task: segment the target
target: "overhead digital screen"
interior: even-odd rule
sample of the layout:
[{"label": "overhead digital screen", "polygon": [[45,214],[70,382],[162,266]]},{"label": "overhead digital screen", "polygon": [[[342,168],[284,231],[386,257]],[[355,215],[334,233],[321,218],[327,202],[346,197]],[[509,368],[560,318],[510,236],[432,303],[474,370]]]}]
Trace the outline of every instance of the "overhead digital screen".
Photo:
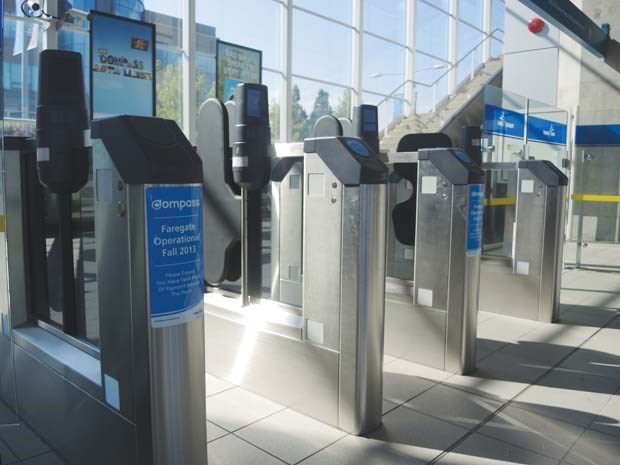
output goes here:
[{"label": "overhead digital screen", "polygon": [[217,97],[224,101],[234,99],[234,94],[236,86],[241,83],[251,83],[260,84],[262,79],[262,53],[261,51],[218,40],[217,45],[216,71],[217,79],[216,93]]},{"label": "overhead digital screen", "polygon": [[99,12],[91,12],[91,112],[94,118],[108,117],[122,115],[155,116],[155,29],[152,24],[136,21]]}]

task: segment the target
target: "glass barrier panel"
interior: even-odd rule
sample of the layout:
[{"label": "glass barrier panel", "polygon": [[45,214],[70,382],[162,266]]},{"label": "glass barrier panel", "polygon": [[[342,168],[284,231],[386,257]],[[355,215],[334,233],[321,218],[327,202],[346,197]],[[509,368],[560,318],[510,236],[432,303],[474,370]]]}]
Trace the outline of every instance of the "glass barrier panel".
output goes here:
[{"label": "glass barrier panel", "polygon": [[514,233],[514,226],[516,211],[516,204],[518,177],[518,171],[514,169],[488,169],[486,173],[486,181],[483,224],[483,253],[487,255],[512,257],[512,253]]}]

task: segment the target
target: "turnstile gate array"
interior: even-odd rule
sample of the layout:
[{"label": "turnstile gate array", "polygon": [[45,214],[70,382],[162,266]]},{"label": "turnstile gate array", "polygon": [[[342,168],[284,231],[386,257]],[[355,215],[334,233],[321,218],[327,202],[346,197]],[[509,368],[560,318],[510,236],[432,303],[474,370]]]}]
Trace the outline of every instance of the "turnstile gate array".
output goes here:
[{"label": "turnstile gate array", "polygon": [[[484,253],[481,267],[480,310],[546,322],[558,322],[560,314],[560,298],[561,276],[564,242],[564,230],[567,177],[552,162],[541,160],[528,160],[513,164],[484,164],[486,170],[518,170],[516,190],[515,215],[504,215],[505,225],[499,225],[504,236],[503,243],[509,242],[511,248],[502,254]],[[498,225],[488,224],[493,227]]]},{"label": "turnstile gate array", "polygon": [[[309,138],[302,144],[277,145],[272,161],[272,188],[274,195],[270,213],[274,218],[271,235],[274,276],[271,300],[252,298],[248,306],[236,295],[213,288],[205,295],[207,362],[208,372],[353,434],[371,431],[381,423],[387,184],[387,168],[362,140],[348,137]],[[229,153],[230,141],[222,143],[222,134],[216,137],[200,138],[198,150],[208,167],[215,158],[225,160]],[[199,121],[219,120],[212,127],[227,127],[221,102],[210,100],[203,107]],[[265,93],[264,106],[252,114],[268,122],[266,88],[254,85],[250,89]],[[237,108],[236,127],[246,127],[244,111]],[[205,230],[213,229],[207,222],[219,220],[217,216],[205,217]],[[284,183],[292,197],[277,192]],[[215,181],[209,177],[206,201]],[[222,243],[231,244],[236,240],[231,233]],[[291,260],[282,260],[286,249],[290,252]],[[238,87],[237,93],[250,90]]]},{"label": "turnstile gate array", "polygon": [[[474,369],[476,358],[476,341],[484,184],[484,175],[480,167],[464,152],[458,149],[423,149],[416,153],[389,153],[390,166],[417,164],[416,200],[412,206],[409,199],[401,199],[401,203],[391,205],[395,232],[403,229],[401,222],[407,225],[412,223],[411,215],[415,213],[415,248],[394,248],[388,261],[413,262],[414,272],[407,278],[405,269],[401,267],[398,278],[388,277],[386,293],[385,353],[453,373],[466,373]],[[402,257],[395,256],[410,250],[411,255]],[[396,191],[399,181],[390,186]]]}]

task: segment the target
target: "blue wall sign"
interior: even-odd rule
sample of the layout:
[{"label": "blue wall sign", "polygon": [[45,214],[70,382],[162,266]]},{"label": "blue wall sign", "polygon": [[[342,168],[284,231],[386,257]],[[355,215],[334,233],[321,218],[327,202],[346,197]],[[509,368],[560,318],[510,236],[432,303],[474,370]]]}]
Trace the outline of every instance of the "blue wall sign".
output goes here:
[{"label": "blue wall sign", "polygon": [[469,204],[468,213],[467,236],[467,256],[476,256],[481,255],[482,245],[483,223],[483,214],[484,184],[473,184],[469,186]]},{"label": "blue wall sign", "polygon": [[484,132],[520,138],[523,138],[525,134],[525,117],[522,113],[487,104],[485,105],[484,128]]},{"label": "blue wall sign", "polygon": [[145,193],[146,209],[148,266],[149,276],[148,282],[151,326],[156,328],[179,325],[203,317],[204,295],[202,216],[202,188],[198,186],[159,186],[147,187]]},{"label": "blue wall sign", "polygon": [[528,116],[528,140],[538,141],[551,144],[566,145],[567,139],[567,126],[564,124],[532,116]]},{"label": "blue wall sign", "polygon": [[579,125],[576,129],[576,133],[575,144],[580,146],[615,145],[620,145],[620,124],[611,124],[609,125]]}]

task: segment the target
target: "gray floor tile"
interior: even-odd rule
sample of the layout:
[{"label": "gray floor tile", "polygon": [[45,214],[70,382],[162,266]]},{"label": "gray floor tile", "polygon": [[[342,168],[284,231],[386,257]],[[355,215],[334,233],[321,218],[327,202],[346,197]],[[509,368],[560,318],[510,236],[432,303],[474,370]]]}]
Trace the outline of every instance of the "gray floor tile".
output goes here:
[{"label": "gray floor tile", "polygon": [[564,463],[572,465],[617,465],[620,461],[620,442],[617,437],[607,435],[592,430],[585,432],[571,450],[564,460]]},{"label": "gray floor tile", "polygon": [[230,434],[209,444],[208,447],[208,461],[209,465],[281,465],[285,463],[251,445],[234,435]]},{"label": "gray floor tile", "polygon": [[384,415],[392,410],[393,410],[399,406],[399,405],[393,402],[383,399],[382,404],[382,415]]},{"label": "gray floor tile", "polygon": [[488,339],[484,339],[478,338],[477,343],[477,355],[476,359],[479,361],[487,357],[491,354],[505,347],[508,343],[504,341],[499,341]]},{"label": "gray floor tile", "polygon": [[49,446],[40,439],[40,437],[24,424],[18,426],[2,428],[0,430],[0,437],[8,446],[17,457],[18,459],[23,460],[49,452],[50,450]]},{"label": "gray floor tile", "polygon": [[388,447],[385,442],[362,437],[350,436],[346,437],[316,454],[305,460],[299,465],[421,465],[425,464],[434,457],[429,457],[428,451],[424,450]]},{"label": "gray floor tile", "polygon": [[240,430],[236,434],[249,442],[291,464],[297,463],[333,443],[347,434],[335,428],[293,411],[286,409],[267,418]]},{"label": "gray floor tile", "polygon": [[590,376],[571,372],[555,370],[540,381],[539,385],[532,386],[517,398],[520,407],[536,412],[542,415],[586,427],[597,418],[610,399],[612,395],[618,388],[620,381],[602,377]]},{"label": "gray floor tile", "polygon": [[481,435],[489,436],[517,446],[524,449],[559,460],[563,458],[584,431],[584,428],[540,415],[536,413],[513,406],[509,406],[501,412],[478,431]]},{"label": "gray floor tile", "polygon": [[500,315],[496,315],[496,317],[484,322],[478,326],[478,338],[507,342],[512,342],[519,339],[522,336],[541,326],[540,322],[533,321]]},{"label": "gray floor tile", "polygon": [[566,324],[595,327],[596,328],[600,328],[606,325],[618,315],[617,309],[601,308],[595,305],[591,306],[585,304],[577,305],[562,314],[560,320],[561,324]]},{"label": "gray floor tile", "polygon": [[233,384],[220,378],[214,376],[207,373],[206,376],[206,393],[207,397],[211,396],[235,387]]},{"label": "gray floor tile", "polygon": [[397,357],[391,356],[393,355],[384,354],[383,360],[383,364],[384,366],[397,360]]},{"label": "gray floor tile", "polygon": [[617,342],[620,340],[620,328],[614,328],[613,325],[619,319],[615,319],[611,326],[600,330],[582,346],[582,349],[586,349],[609,354],[620,357],[620,343]]},{"label": "gray floor tile", "polygon": [[397,360],[384,367],[383,386],[383,398],[397,404],[401,404],[418,395],[438,383],[437,382],[422,378],[416,374],[420,372],[414,364],[401,360]]},{"label": "gray floor tile", "polygon": [[597,328],[560,324],[546,324],[519,338],[519,342],[527,341],[547,344],[562,345],[572,347],[578,347],[581,345],[597,331]]},{"label": "gray floor tile", "polygon": [[[17,457],[16,457],[3,441],[0,441],[0,464],[5,465],[9,465],[14,463],[18,461]],[[0,427],[1,432],[2,427]]]},{"label": "gray floor tile", "polygon": [[603,409],[600,414],[590,426],[591,429],[611,435],[616,436],[620,442],[620,393],[618,393],[612,397]]},{"label": "gray floor tile", "polygon": [[208,420],[229,431],[235,431],[272,414],[284,408],[284,407],[269,400],[239,388],[233,388],[210,397],[207,407],[207,416]]},{"label": "gray floor tile", "polygon": [[214,441],[228,434],[229,434],[229,432],[218,426],[208,421],[207,424],[207,441],[210,442]]},{"label": "gray floor tile", "polygon": [[523,465],[557,465],[558,461],[492,438],[478,434],[474,434],[465,441],[451,453],[448,454],[438,462],[441,465],[514,465],[518,464]]},{"label": "gray floor tile", "polygon": [[447,422],[426,415],[403,406],[389,413],[383,417],[383,424],[376,430],[369,435],[370,438],[387,442],[388,446],[395,444],[439,451],[443,451],[465,435],[468,430]]},{"label": "gray floor tile", "polygon": [[469,375],[456,375],[443,382],[442,384],[469,392],[483,397],[487,397],[492,399],[504,401],[511,399],[528,387],[528,384],[512,381],[499,380],[495,379],[483,371],[476,371]]},{"label": "gray floor tile", "polygon": [[34,457],[23,461],[23,465],[67,465],[57,454],[50,452],[45,454]]},{"label": "gray floor tile", "polygon": [[537,362],[549,367],[556,365],[571,352],[575,349],[569,346],[527,341],[518,341],[503,348],[500,352],[508,354],[520,360],[527,362]]},{"label": "gray floor tile", "polygon": [[551,364],[525,358],[521,353],[515,350],[505,350],[503,349],[492,354],[478,363],[475,374],[484,378],[529,384],[542,376],[551,369]]},{"label": "gray floor tile", "polygon": [[457,425],[470,430],[475,427],[483,420],[492,414],[503,405],[503,402],[479,396],[468,392],[442,385],[437,385],[430,390],[417,397],[405,405],[410,408],[434,417]]},{"label": "gray floor tile", "polygon": [[[584,375],[603,376],[620,380],[620,356],[599,351],[595,351],[588,349],[579,349],[563,362],[558,369],[579,373]],[[620,334],[617,336],[620,338]]]}]

